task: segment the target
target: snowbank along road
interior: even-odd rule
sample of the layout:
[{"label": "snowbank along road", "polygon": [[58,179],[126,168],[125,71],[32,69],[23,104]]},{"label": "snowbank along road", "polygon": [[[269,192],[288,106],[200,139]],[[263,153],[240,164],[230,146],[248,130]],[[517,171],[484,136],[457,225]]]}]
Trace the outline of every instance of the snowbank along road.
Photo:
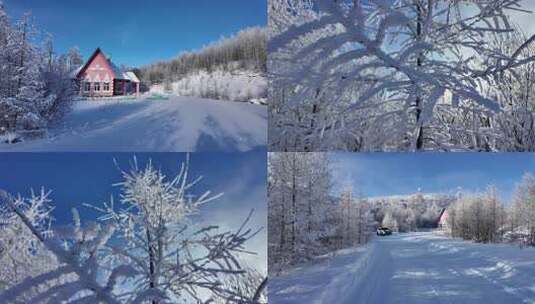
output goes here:
[{"label": "snowbank along road", "polygon": [[477,244],[450,239],[428,232],[417,233],[398,234],[388,237],[377,238],[364,248],[340,251],[335,257],[319,259],[311,264],[305,265],[272,279],[269,288],[270,304],[325,303],[360,304],[474,304],[535,304],[535,248],[523,249],[507,245],[493,245]]},{"label": "snowbank along road", "polygon": [[68,114],[61,125],[50,129],[48,138],[15,144],[0,144],[0,151],[61,151],[65,152],[80,151],[132,151],[141,152],[145,151],[158,152],[230,151],[266,150],[267,134],[267,108],[263,106],[234,102],[208,100],[191,97],[171,97],[167,100],[114,100],[80,101],[75,104],[72,112]]}]

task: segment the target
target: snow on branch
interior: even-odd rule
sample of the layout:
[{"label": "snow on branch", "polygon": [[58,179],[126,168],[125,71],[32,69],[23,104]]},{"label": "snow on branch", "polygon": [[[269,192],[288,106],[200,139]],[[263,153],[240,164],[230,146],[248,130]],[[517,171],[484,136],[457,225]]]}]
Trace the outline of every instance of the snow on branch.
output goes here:
[{"label": "snow on branch", "polygon": [[[276,1],[270,17],[281,30],[273,34],[269,43],[273,93],[270,123],[270,143],[274,150],[308,151],[334,149],[367,150],[420,150],[432,147],[445,148],[453,144],[438,141],[448,129],[437,130],[443,104],[451,103],[447,94],[470,105],[471,111],[480,115],[501,116],[504,109],[500,101],[485,91],[494,75],[512,72],[535,61],[535,55],[521,58],[535,38],[531,37],[521,42],[515,50],[508,52],[487,43],[496,37],[508,35],[516,30],[509,20],[508,11],[521,9],[521,0],[479,1],[465,5],[460,1],[447,4],[442,1],[422,0],[370,1],[340,1],[314,0],[310,6],[301,7],[293,14],[304,19],[297,22],[285,16],[287,10],[296,7],[294,1]],[[380,121],[388,111],[395,118],[390,121]],[[383,131],[375,130],[381,124]]]},{"label": "snow on branch", "polygon": [[[44,301],[75,303],[142,303],[163,304],[178,300],[204,302],[212,298],[224,299],[228,303],[242,303],[259,304],[261,299],[258,295],[242,294],[223,282],[233,276],[243,276],[247,271],[242,267],[240,259],[243,255],[256,254],[247,249],[246,243],[261,230],[249,228],[252,210],[237,231],[224,231],[216,225],[208,225],[194,230],[193,216],[199,214],[202,206],[220,197],[207,191],[198,195],[194,188],[199,184],[200,178],[189,180],[189,156],[176,177],[169,178],[149,161],[146,166],[140,166],[135,158],[129,171],[121,171],[123,181],[114,185],[121,188],[120,206],[115,205],[113,198],[102,207],[92,207],[103,213],[100,224],[83,225],[77,210],[73,210],[73,225],[62,229],[50,229],[50,212],[48,194],[43,191],[40,196],[33,196],[31,200],[19,199],[15,200],[5,192],[0,192],[2,222],[9,226],[14,218],[21,221],[31,234],[58,262],[49,269],[44,269],[35,276],[24,278],[1,293],[0,298],[9,302],[25,301],[29,303]],[[28,286],[43,286],[29,296]]]}]

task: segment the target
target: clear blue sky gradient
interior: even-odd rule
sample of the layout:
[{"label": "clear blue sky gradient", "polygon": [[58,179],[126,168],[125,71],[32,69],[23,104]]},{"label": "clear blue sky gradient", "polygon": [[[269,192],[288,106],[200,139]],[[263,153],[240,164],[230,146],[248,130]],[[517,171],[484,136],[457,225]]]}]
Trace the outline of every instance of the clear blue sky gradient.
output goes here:
[{"label": "clear blue sky gradient", "polygon": [[61,53],[73,46],[79,46],[85,59],[99,46],[117,63],[132,66],[138,66],[174,57],[184,51],[199,49],[208,44],[235,33],[244,28],[254,26],[265,26],[267,22],[267,0],[228,0],[224,1],[212,0],[131,0],[127,1],[107,0],[80,1],[75,0],[3,0],[9,15],[16,21],[24,12],[31,12],[39,29],[53,35],[56,49]]},{"label": "clear blue sky gradient", "polygon": [[489,184],[497,187],[506,203],[509,203],[515,186],[520,180],[523,174],[528,172],[535,173],[535,154],[531,153],[375,153],[371,154],[361,153],[340,153],[333,156],[335,171],[334,177],[338,185],[334,191],[339,191],[343,185],[351,184],[356,189],[360,189],[366,196],[380,196],[414,194],[420,187],[422,192],[450,192],[455,193],[459,187],[467,191],[477,191],[484,190]]},{"label": "clear blue sky gradient", "polygon": [[[178,173],[181,162],[185,160],[186,154],[182,153],[16,153],[0,153],[0,187],[13,194],[19,193],[23,196],[29,196],[31,188],[38,190],[42,187],[52,191],[50,198],[54,201],[55,209],[53,214],[58,225],[71,224],[71,208],[75,207],[79,209],[82,219],[95,220],[98,213],[81,205],[87,203],[100,206],[113,195],[118,203],[120,189],[111,185],[122,180],[120,170],[114,165],[114,158],[121,169],[128,169],[135,154],[139,164],[145,164],[150,158],[155,166],[171,177]],[[203,180],[194,189],[195,194],[201,194],[207,190],[211,190],[213,194],[224,193],[222,198],[205,206],[202,213],[207,221],[216,218],[230,227],[233,223],[240,224],[250,210],[255,208],[255,225],[265,226],[267,210],[266,193],[266,153],[258,152],[249,153],[194,153],[190,155],[191,159],[190,177],[195,178],[202,174]]]}]

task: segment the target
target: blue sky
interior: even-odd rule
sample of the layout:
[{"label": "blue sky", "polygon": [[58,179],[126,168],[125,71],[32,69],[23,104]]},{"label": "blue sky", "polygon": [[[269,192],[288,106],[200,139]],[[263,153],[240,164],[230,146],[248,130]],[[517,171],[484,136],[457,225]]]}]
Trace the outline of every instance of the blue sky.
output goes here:
[{"label": "blue sky", "polygon": [[[186,154],[181,153],[19,153],[0,153],[0,187],[13,194],[19,193],[24,196],[30,196],[30,189],[38,190],[42,187],[53,192],[50,197],[54,202],[55,208],[53,213],[56,223],[60,225],[71,223],[71,207],[78,207],[83,219],[91,220],[96,218],[97,213],[81,206],[83,202],[98,205],[109,200],[111,195],[118,199],[120,189],[111,185],[122,180],[120,170],[114,165],[114,158],[121,169],[128,169],[135,154],[139,164],[146,164],[149,159],[169,177],[178,174],[180,163],[185,160]],[[214,194],[225,193],[222,198],[204,207],[206,218],[223,217],[222,213],[233,212],[236,216],[246,214],[253,208],[257,209],[260,217],[266,214],[266,153],[191,153],[190,177],[203,176],[203,180],[194,190],[199,194],[210,189]]]},{"label": "blue sky", "polygon": [[527,153],[389,153],[360,154],[349,153],[332,154],[334,162],[334,176],[337,186],[335,191],[339,191],[343,185],[352,184],[354,189],[358,189],[368,196],[379,196],[413,194],[420,188],[422,192],[455,192],[459,187],[467,191],[475,191],[484,190],[489,184],[497,187],[505,201],[509,202],[512,192],[524,173],[531,172],[535,174],[535,154]]},{"label": "blue sky", "polygon": [[244,28],[254,26],[265,26],[267,22],[267,0],[229,0],[225,1],[207,0],[149,0],[112,1],[108,0],[78,1],[65,0],[3,0],[9,15],[15,20],[25,12],[31,11],[40,30],[45,31],[53,35],[56,48],[61,54],[73,46],[79,46],[85,59],[99,46],[118,64],[136,66],[174,57],[182,51],[198,49],[225,36],[235,33]]}]

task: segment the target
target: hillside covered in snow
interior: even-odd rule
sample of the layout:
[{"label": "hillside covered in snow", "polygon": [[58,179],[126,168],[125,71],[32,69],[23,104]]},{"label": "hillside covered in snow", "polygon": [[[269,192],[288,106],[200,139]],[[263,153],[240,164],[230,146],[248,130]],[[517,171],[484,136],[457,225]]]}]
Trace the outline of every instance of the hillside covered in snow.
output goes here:
[{"label": "hillside covered in snow", "polygon": [[71,111],[60,124],[50,128],[46,138],[10,144],[4,143],[9,140],[5,135],[0,140],[0,151],[83,151],[136,151],[183,152],[206,151],[245,151],[265,149],[267,140],[267,114],[264,106],[246,104],[235,102],[225,102],[189,97],[146,97],[138,99],[129,99],[78,101]]},{"label": "hillside covered in snow", "polygon": [[256,27],[243,30],[231,37],[222,39],[197,51],[184,53],[172,60],[159,62],[139,68],[139,73],[148,90],[160,94],[169,94],[181,96],[193,96],[212,99],[237,101],[266,104],[267,100],[267,91],[266,62],[267,58],[266,41],[266,31],[261,28]]},{"label": "hillside covered in snow", "polygon": [[265,76],[259,72],[244,70],[226,71],[223,69],[220,69],[210,72],[203,70],[193,72],[174,82],[165,84],[155,84],[150,87],[150,93],[165,95],[166,94],[182,96],[199,96],[203,98],[207,98],[219,100],[223,99],[228,100],[246,102],[257,104],[266,104],[267,80]]}]

